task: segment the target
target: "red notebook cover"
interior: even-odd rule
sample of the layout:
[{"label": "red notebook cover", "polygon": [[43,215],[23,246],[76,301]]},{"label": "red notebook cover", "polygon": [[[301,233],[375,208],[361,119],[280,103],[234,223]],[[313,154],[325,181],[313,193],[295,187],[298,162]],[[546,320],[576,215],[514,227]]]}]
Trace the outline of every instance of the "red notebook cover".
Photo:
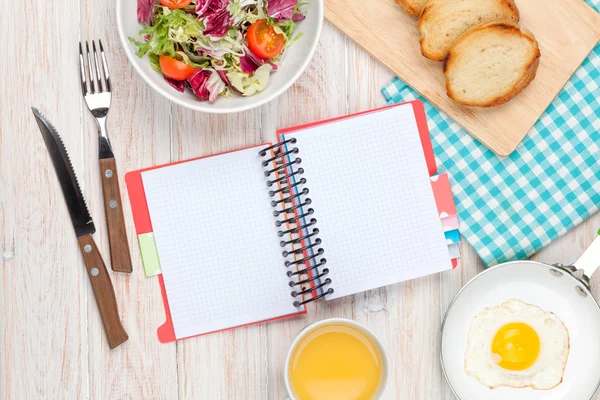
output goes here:
[{"label": "red notebook cover", "polygon": [[[142,172],[199,159],[218,156],[230,152],[223,152],[215,154],[199,157],[128,172],[125,176],[125,180],[129,195],[134,223],[138,237],[142,235],[151,234],[153,231],[142,179]],[[325,124],[374,112],[391,107],[396,107],[412,103],[428,169],[430,176],[436,175],[437,167],[427,124],[426,116],[422,101],[415,100],[410,102],[352,114],[317,122],[279,130],[277,132],[279,138],[286,133],[292,132],[321,124]],[[432,181],[433,192],[446,193],[436,198],[438,210],[448,215],[456,214],[453,200],[447,175],[442,175],[443,178]],[[162,274],[158,273],[158,277],[165,311],[166,321],[157,331],[159,339],[163,344],[184,338],[176,338]],[[299,315],[306,313],[306,307],[302,312],[269,320],[259,321],[242,326],[246,326]],[[260,145],[249,146],[243,149],[267,147],[273,143],[265,143]],[[453,262],[453,268],[458,264],[456,258]],[[241,326],[224,329],[227,330],[237,328]],[[436,186],[441,187],[436,190]]]}]

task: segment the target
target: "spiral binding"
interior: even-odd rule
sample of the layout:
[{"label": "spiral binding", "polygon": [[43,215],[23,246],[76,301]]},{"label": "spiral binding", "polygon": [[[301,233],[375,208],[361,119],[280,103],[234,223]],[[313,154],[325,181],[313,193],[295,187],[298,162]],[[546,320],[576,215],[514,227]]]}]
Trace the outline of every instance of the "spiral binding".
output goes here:
[{"label": "spiral binding", "polygon": [[[284,264],[287,269],[287,276],[296,280],[290,280],[289,285],[293,290],[290,294],[296,299],[293,306],[298,307],[317,300],[333,293],[334,289],[328,286],[333,282],[326,276],[330,273],[328,268],[321,269],[328,261],[323,257],[324,249],[320,247],[322,240],[318,237],[319,229],[314,227],[318,221],[314,218],[304,219],[314,214],[314,209],[306,207],[313,203],[311,199],[305,196],[309,194],[309,188],[303,187],[307,182],[306,178],[301,177],[304,173],[304,168],[291,168],[302,163],[301,157],[297,157],[300,151],[296,146],[288,150],[287,145],[294,145],[297,141],[294,137],[263,149],[259,152],[259,156],[263,158],[262,165],[265,169],[265,175],[270,197],[281,196],[271,201],[271,206],[275,208],[273,215],[281,218],[275,222],[276,227],[289,226],[287,230],[282,229],[277,232],[279,237],[309,232],[303,236],[280,241],[283,257],[287,259]],[[321,293],[304,301],[303,296],[314,291]],[[296,156],[293,160],[290,156]]]}]

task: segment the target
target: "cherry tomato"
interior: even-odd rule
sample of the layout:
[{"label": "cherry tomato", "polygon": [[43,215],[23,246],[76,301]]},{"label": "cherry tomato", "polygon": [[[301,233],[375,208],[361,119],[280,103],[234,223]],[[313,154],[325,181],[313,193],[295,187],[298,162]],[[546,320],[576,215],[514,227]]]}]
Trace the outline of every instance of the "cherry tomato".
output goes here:
[{"label": "cherry tomato", "polygon": [[179,80],[180,81],[188,79],[195,71],[195,68],[188,65],[169,56],[161,55],[159,58],[159,64],[162,71],[164,75],[175,80]]},{"label": "cherry tomato", "polygon": [[177,9],[185,7],[190,4],[193,0],[159,0],[162,5],[172,9]]},{"label": "cherry tomato", "polygon": [[256,55],[261,58],[272,58],[278,55],[282,51],[285,41],[284,35],[276,33],[274,27],[269,24],[266,20],[258,20],[249,27],[247,33],[246,37],[250,50]]}]

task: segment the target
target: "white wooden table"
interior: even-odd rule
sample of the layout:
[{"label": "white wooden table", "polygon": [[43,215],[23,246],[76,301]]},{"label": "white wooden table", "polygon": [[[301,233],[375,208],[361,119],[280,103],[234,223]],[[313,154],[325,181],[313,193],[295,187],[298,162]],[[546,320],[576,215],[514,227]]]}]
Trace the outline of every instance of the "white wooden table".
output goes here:
[{"label": "white wooden table", "polygon": [[[164,345],[157,341],[156,328],[165,320],[157,279],[144,277],[128,201],[124,200],[127,226],[134,264],[134,274],[112,274],[122,318],[130,337],[127,343],[110,352],[60,189],[29,106],[37,106],[56,124],[68,147],[98,229],[96,238],[105,256],[108,252],[98,168],[96,128],[81,98],[78,79],[77,48],[79,39],[102,38],[106,48],[115,91],[109,119],[109,129],[121,174],[134,169],[238,148],[275,139],[275,129],[380,106],[384,103],[378,90],[394,76],[328,23],[325,27],[318,50],[307,72],[286,94],[264,107],[236,115],[214,116],[193,112],[170,103],[151,90],[128,64],[117,36],[114,1],[87,0],[34,0],[12,6],[0,13],[0,255],[0,399],[126,399],[281,399],[284,395],[282,368],[285,354],[294,336],[307,324],[328,317],[348,317],[367,325],[383,340],[391,358],[392,376],[387,399],[453,399],[438,363],[438,340],[442,315],[455,293],[483,267],[466,242],[462,246],[462,260],[459,269],[311,307],[306,317],[254,326]],[[536,260],[567,263],[573,261],[592,240],[600,224],[599,214],[535,256]]]}]

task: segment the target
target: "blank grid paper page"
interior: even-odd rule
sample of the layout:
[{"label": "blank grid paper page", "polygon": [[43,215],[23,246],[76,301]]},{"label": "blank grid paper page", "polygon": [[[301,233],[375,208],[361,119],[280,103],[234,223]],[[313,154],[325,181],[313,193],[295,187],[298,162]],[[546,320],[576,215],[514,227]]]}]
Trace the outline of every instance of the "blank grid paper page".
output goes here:
[{"label": "blank grid paper page", "polygon": [[327,299],[333,299],[452,268],[441,222],[438,214],[412,105],[408,104],[287,134],[285,138],[296,137],[309,193],[317,224],[334,291]]},{"label": "blank grid paper page", "polygon": [[142,177],[176,337],[178,339],[300,312],[293,304],[276,227],[257,147],[235,152],[188,162],[142,173]]}]

